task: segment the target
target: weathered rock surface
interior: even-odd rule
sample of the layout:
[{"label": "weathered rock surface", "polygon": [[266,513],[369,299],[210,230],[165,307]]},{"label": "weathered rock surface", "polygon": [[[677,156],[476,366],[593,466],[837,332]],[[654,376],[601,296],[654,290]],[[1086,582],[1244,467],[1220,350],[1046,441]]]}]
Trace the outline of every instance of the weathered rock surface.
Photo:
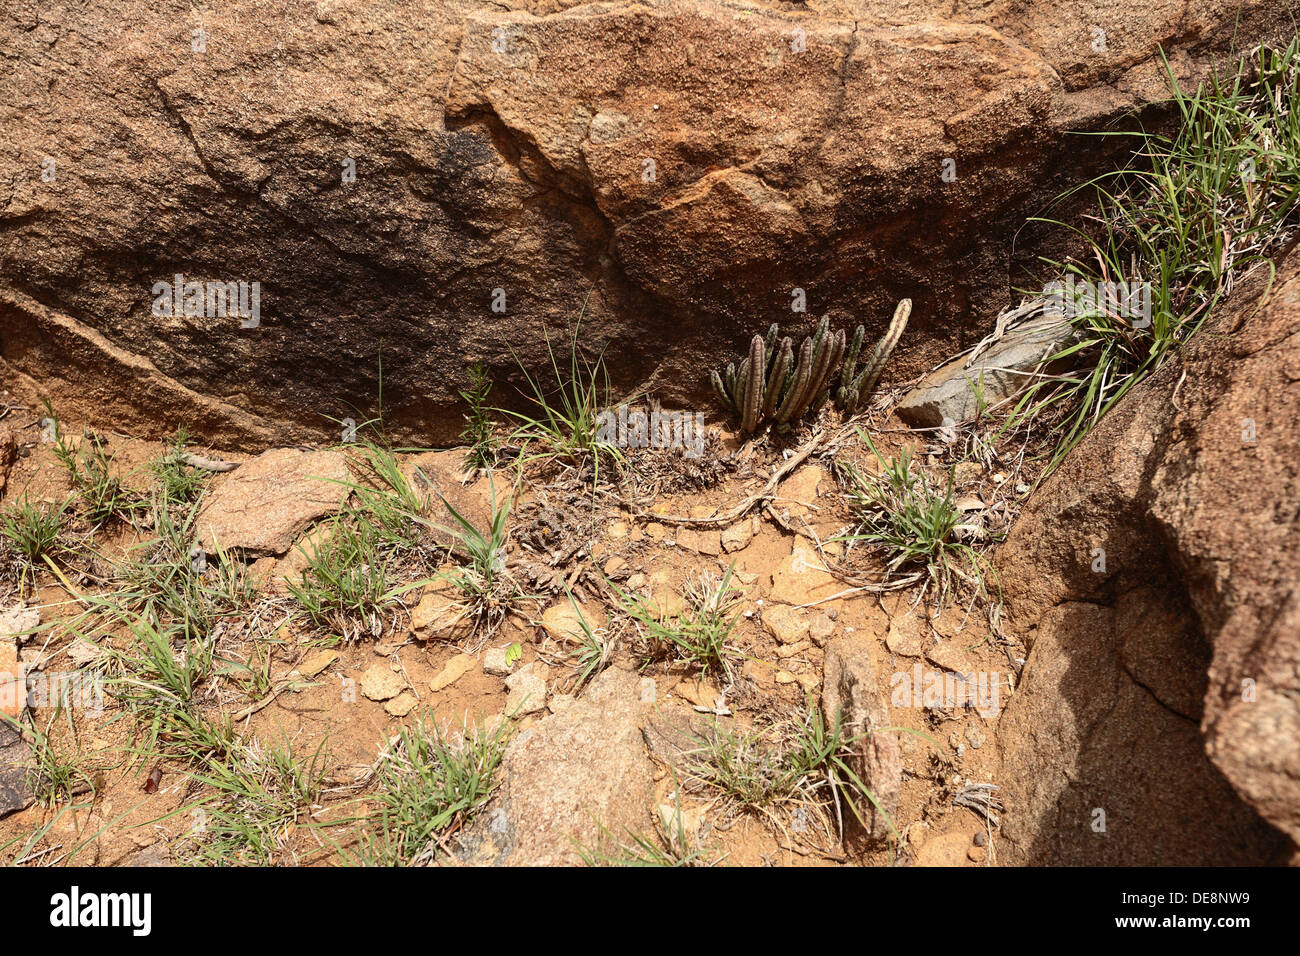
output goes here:
[{"label": "weathered rock surface", "polygon": [[26,808],[35,799],[29,785],[29,772],[32,765],[32,752],[17,729],[4,721],[0,721],[0,818]]},{"label": "weathered rock surface", "polygon": [[1265,306],[1246,286],[1214,317],[1180,362],[1161,370],[1105,418],[1035,495],[999,554],[999,571],[1013,625],[1031,647],[1022,678],[998,728],[1008,803],[1003,832],[1014,844],[1014,863],[1227,864],[1274,862],[1300,834],[1300,570],[1300,434],[1300,279],[1294,259],[1282,268]]},{"label": "weathered rock surface", "polygon": [[901,785],[902,761],[896,732],[884,729],[890,726],[871,656],[875,641],[865,635],[831,640],[825,650],[821,707],[828,727],[839,719],[846,738],[864,737],[857,745],[858,753],[851,765],[880,808],[861,799],[862,824],[851,816],[846,821],[846,836],[859,842],[881,841],[897,833],[897,814]]},{"label": "weathered rock surface", "polygon": [[0,426],[0,495],[4,494],[12,466],[17,456],[17,442],[12,430],[6,427]]},{"label": "weathered rock surface", "polygon": [[363,673],[360,680],[360,688],[363,695],[370,700],[379,701],[386,701],[398,696],[406,689],[406,681],[386,663],[378,663],[370,666]]},{"label": "weathered rock surface", "polygon": [[[186,3],[49,5],[17,0],[0,17],[7,67],[0,79],[0,180],[9,183],[0,212],[0,369],[16,399],[51,395],[62,414],[156,438],[180,421],[219,447],[338,437],[337,420],[376,406],[382,341],[384,413],[394,431],[443,442],[458,432],[466,362],[484,359],[500,381],[520,381],[511,350],[534,372],[547,364],[544,329],[560,339],[590,290],[583,335],[605,351],[617,389],[653,388],[671,403],[705,399],[707,365],[734,353],[757,327],[791,317],[792,289],[805,290],[810,315],[830,311],[881,332],[900,297],[917,304],[894,371],[910,375],[934,364],[1007,303],[1014,228],[1047,197],[1096,170],[1113,142],[1070,135],[1163,97],[1161,46],[1180,78],[1203,76],[1215,55],[1291,29],[1297,0],[1189,0],[1031,5],[1019,1],[895,3],[837,0],[805,5],[685,0],[604,3],[468,0],[232,0],[197,17]],[[179,274],[196,283],[260,282],[260,318],[255,328],[230,315],[154,315],[155,285]],[[1025,236],[1013,252],[1032,263],[1035,251]]]},{"label": "weathered rock surface", "polygon": [[536,664],[529,664],[506,677],[505,682],[509,692],[505,708],[505,714],[515,717],[538,712],[546,707],[547,687],[545,679],[538,673]]},{"label": "weathered rock surface", "polygon": [[587,603],[571,603],[567,598],[545,609],[538,623],[552,639],[563,644],[579,642],[585,639],[586,628],[595,631],[604,628],[607,622],[605,612],[601,605],[595,602]]},{"label": "weathered rock surface", "polygon": [[950,832],[932,836],[918,848],[913,865],[924,867],[958,867],[971,865],[967,855],[971,842],[970,834],[962,832]]},{"label": "weathered rock surface", "polygon": [[17,646],[31,639],[32,632],[41,624],[40,606],[29,606],[19,604],[0,611],[0,640],[13,642]]},{"label": "weathered rock surface", "polygon": [[809,636],[809,615],[806,611],[794,609],[785,605],[771,604],[763,609],[762,621],[767,630],[782,644],[795,644]]},{"label": "weathered rock surface", "polygon": [[568,865],[582,862],[576,843],[593,850],[601,844],[601,824],[618,839],[626,839],[625,827],[638,834],[652,829],[655,809],[652,766],[642,741],[641,722],[651,707],[640,700],[640,678],[633,672],[612,668],[602,673],[574,703],[544,718],[509,742],[503,762],[503,784],[491,803],[458,837],[463,859],[478,864],[507,865]]},{"label": "weathered rock surface", "polygon": [[819,488],[826,479],[826,472],[818,465],[805,465],[781,483],[777,490],[776,500],[779,507],[793,519],[807,516],[813,513]]},{"label": "weathered rock surface", "polygon": [[461,653],[449,661],[430,682],[429,688],[433,693],[437,693],[454,683],[477,666],[477,660],[473,655],[466,653]]},{"label": "weathered rock surface", "polygon": [[27,691],[24,665],[20,662],[18,646],[15,639],[0,639],[0,716],[17,720],[27,708]]},{"label": "weathered rock surface", "polygon": [[284,448],[270,450],[217,479],[196,520],[198,539],[207,551],[234,549],[253,555],[281,555],[288,551],[299,534],[315,521],[336,511],[352,492],[344,483],[352,480],[343,454],[329,451],[305,452]]},{"label": "weathered rock surface", "polygon": [[482,665],[485,673],[495,676],[507,676],[511,671],[512,663],[509,662],[508,646],[486,648],[483,654]]},{"label": "weathered rock surface", "polygon": [[736,523],[728,526],[721,532],[720,540],[723,550],[729,553],[740,551],[747,547],[754,537],[754,523],[752,518],[747,517]]},{"label": "weathered rock surface", "polygon": [[419,602],[411,611],[410,632],[420,640],[436,640],[454,643],[472,637],[474,622],[458,588],[450,577],[455,571],[444,570],[440,572],[449,576],[435,581],[424,593]]},{"label": "weathered rock surface", "polygon": [[770,602],[798,606],[828,599],[844,591],[842,583],[825,569],[825,564],[814,548],[798,537],[793,546],[791,556],[783,560],[772,573],[772,586],[769,592]]}]

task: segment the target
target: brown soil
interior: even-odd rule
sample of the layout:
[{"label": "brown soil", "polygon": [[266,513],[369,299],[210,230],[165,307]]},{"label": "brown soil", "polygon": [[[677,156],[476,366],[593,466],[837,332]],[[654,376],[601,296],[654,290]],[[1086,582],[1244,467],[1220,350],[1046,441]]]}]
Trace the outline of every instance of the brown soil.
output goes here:
[{"label": "brown soil", "polygon": [[[278,585],[271,582],[219,650],[228,660],[261,661],[269,654],[272,680],[282,679],[316,649],[332,646],[339,656],[301,689],[284,692],[238,724],[240,732],[266,742],[292,741],[295,754],[328,753],[326,791],[309,818],[315,823],[355,815],[381,747],[426,709],[441,723],[495,717],[506,708],[505,681],[476,667],[435,694],[428,683],[462,649],[437,640],[422,642],[406,629],[419,592],[406,595],[377,638],[345,646],[298,616]],[[761,509],[752,541],[731,555],[699,553],[683,543],[707,550],[719,528],[658,521],[605,493],[586,499],[591,529],[588,565],[612,570],[623,587],[682,592],[693,575],[733,567],[743,595],[743,614],[731,636],[739,656],[722,723],[743,727],[800,712],[820,691],[825,633],[790,652],[759,621],[797,545],[806,556],[821,541],[831,557],[843,547],[828,540],[853,526],[831,464],[835,457],[869,469],[871,455],[847,428],[822,445]],[[861,851],[787,838],[762,817],[739,808],[716,815],[707,842],[709,857],[739,864],[887,864],[910,861],[995,864],[998,828],[982,813],[952,803],[965,781],[991,783],[998,764],[995,721],[959,705],[945,708],[890,707],[890,719],[903,731],[901,800],[893,819],[901,840]],[[93,790],[49,807],[40,803],[0,821],[0,844],[59,819],[38,846],[54,858],[93,836],[75,862],[112,865],[132,862],[166,847],[165,859],[181,861],[205,787],[175,759],[139,755],[140,731],[110,694],[102,717],[33,706],[31,719],[60,748],[80,747],[94,759]],[[892,626],[952,643],[976,671],[1013,676],[1023,651],[997,633],[968,593],[925,624],[929,598],[918,603],[919,586],[881,594],[853,589],[859,575],[882,579],[876,560],[857,548],[829,586],[813,589],[815,608],[833,619],[833,634],[872,634],[880,699],[890,700],[892,675],[936,667],[921,656],[892,655],[885,642]],[[781,462],[780,449],[767,441],[742,447],[725,434],[721,439],[732,452],[722,476],[698,476],[695,463],[680,456],[651,460],[645,451],[633,456],[644,474],[624,490],[628,500],[652,486],[709,485],[656,496],[655,514],[699,517],[728,511],[759,489]],[[30,411],[12,413],[22,450],[10,476],[5,504],[21,494],[56,502],[71,491],[66,475],[28,421]],[[490,648],[520,642],[523,665],[543,658],[554,694],[577,674],[537,622],[546,606],[566,602],[562,594],[521,606],[486,643]],[[91,562],[85,550],[59,562],[75,595],[46,568],[35,573],[43,624],[69,618],[95,593],[104,562]],[[283,835],[282,862],[333,864],[351,836],[347,825],[321,830],[304,822]],[[375,663],[391,665],[419,701],[405,718],[390,717],[383,704],[346,689]],[[962,494],[983,496],[983,514],[994,531],[1006,526],[1018,480],[977,468]],[[699,702],[722,689],[714,676],[701,693],[697,673],[679,663],[660,661],[643,666],[664,694]],[[152,442],[111,435],[107,443],[129,484],[147,485],[145,466],[164,449]],[[24,660],[40,647],[40,667],[67,671],[71,634],[56,625],[26,646]],[[563,490],[566,478],[551,466],[529,466],[517,507]],[[239,679],[213,681],[213,713],[234,714],[259,699]],[[93,547],[111,560],[121,557],[140,537],[121,526],[94,534]],[[604,602],[611,633],[631,635],[632,628],[610,599],[588,586],[586,597]],[[923,465],[944,466],[947,451],[912,447]],[[886,429],[876,440],[883,454],[898,453],[897,433]],[[619,640],[616,657],[639,664],[631,640]],[[660,797],[670,800],[671,780],[660,768]],[[514,541],[510,561],[535,559]],[[155,793],[145,790],[154,768],[163,771]],[[992,839],[984,850],[971,842],[980,830]],[[18,597],[14,581],[8,580],[4,605]],[[432,570],[411,568],[412,581]],[[544,713],[521,719],[523,730]],[[696,795],[713,808],[719,801]]]}]

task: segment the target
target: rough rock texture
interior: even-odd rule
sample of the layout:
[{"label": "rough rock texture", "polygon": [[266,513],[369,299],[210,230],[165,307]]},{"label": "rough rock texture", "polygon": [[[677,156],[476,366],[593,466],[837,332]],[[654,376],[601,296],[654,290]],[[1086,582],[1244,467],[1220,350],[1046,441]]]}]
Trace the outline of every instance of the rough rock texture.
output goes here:
[{"label": "rough rock texture", "polygon": [[894,410],[900,419],[914,428],[931,428],[973,420],[984,411],[1008,411],[1017,397],[1037,380],[1033,374],[1043,371],[1054,372],[1053,368],[1044,369],[1044,360],[1058,353],[1076,337],[1073,324],[1061,314],[1045,314],[1031,301],[1000,317],[998,321],[1020,314],[1039,314],[1024,321],[977,354],[949,362],[933,372],[905,394]]},{"label": "rough rock texture", "polygon": [[539,620],[540,625],[552,639],[562,644],[581,641],[584,637],[587,629],[597,631],[605,627],[607,620],[603,607],[596,602],[584,603],[576,602],[570,603],[567,597],[564,601],[554,604],[543,612]]},{"label": "rough rock texture", "polygon": [[41,624],[40,605],[30,607],[20,603],[12,607],[0,611],[0,641],[7,641],[19,646],[31,638],[32,632]]},{"label": "rough rock texture", "polygon": [[[1111,140],[1070,136],[1163,96],[1159,45],[1180,77],[1203,76],[1214,56],[1288,30],[1298,0],[1113,0],[1029,5],[1022,0],[751,2],[716,0],[584,3],[567,0],[233,0],[200,13],[184,2],[47,4],[15,0],[0,15],[0,130],[0,370],[17,398],[53,397],[61,413],[156,437],[182,421],[218,447],[338,436],[333,420],[375,409],[382,342],[384,411],[395,431],[442,442],[457,432],[466,361],[486,360],[500,381],[520,379],[510,349],[534,372],[546,365],[545,330],[560,341],[586,299],[585,343],[605,350],[618,389],[656,389],[668,402],[708,402],[704,370],[776,318],[794,334],[792,289],[805,290],[810,316],[828,311],[881,332],[898,298],[916,303],[895,372],[908,375],[935,363],[1008,302],[1011,236],[1043,199],[1098,167]],[[260,323],[245,329],[237,316],[154,315],[155,284],[180,274],[191,282],[260,282]],[[1013,249],[1022,262],[1034,262],[1030,230]]]},{"label": "rough rock texture", "polygon": [[851,766],[875,799],[880,809],[869,803],[863,808],[865,828],[852,816],[846,821],[846,835],[856,840],[881,841],[896,833],[896,819],[901,785],[901,756],[896,732],[884,729],[890,726],[871,657],[874,638],[862,637],[835,639],[826,645],[821,706],[828,727],[839,718],[846,738],[864,737],[858,745],[859,755]]},{"label": "rough rock texture", "polygon": [[[1259,280],[1215,316],[1179,363],[1163,369],[1106,417],[1036,494],[1000,552],[999,571],[1012,623],[1031,647],[1022,679],[999,727],[1008,808],[1003,824],[1018,863],[1225,864],[1275,861],[1300,834],[1300,533],[1300,332],[1300,278],[1294,256],[1259,309]],[[1094,829],[1099,810],[1105,813],[1105,833]]]},{"label": "rough rock texture", "polygon": [[290,549],[299,534],[313,522],[337,510],[352,492],[344,482],[352,481],[344,454],[328,451],[306,452],[283,448],[267,451],[230,473],[217,478],[196,519],[198,539],[206,549],[235,549],[254,555],[282,555]]},{"label": "rough rock texture", "polygon": [[411,610],[410,627],[411,634],[421,640],[441,640],[453,643],[469,639],[473,632],[473,621],[455,583],[448,577],[435,580],[425,591],[418,604]]},{"label": "rough rock texture", "polygon": [[970,835],[964,832],[950,832],[932,836],[918,848],[914,865],[924,867],[958,867],[971,865],[967,855],[971,840]]},{"label": "rough rock texture", "polygon": [[626,839],[625,827],[638,834],[651,829],[654,810],[653,769],[642,742],[641,721],[649,708],[640,701],[640,678],[633,672],[612,668],[602,673],[572,705],[547,717],[512,740],[503,759],[503,783],[497,796],[459,837],[463,858],[476,864],[509,865],[571,865],[582,861],[575,842],[593,850],[601,844],[601,824],[619,839]]},{"label": "rough rock texture", "polygon": [[17,443],[12,430],[6,427],[0,426],[0,496],[4,495],[10,472],[17,455]]},{"label": "rough rock texture", "polygon": [[20,732],[12,725],[0,719],[0,819],[33,803],[34,797],[29,785],[29,774],[32,763],[32,754],[29,745],[23,740]]},{"label": "rough rock texture", "polygon": [[545,708],[547,699],[547,687],[545,679],[538,673],[534,664],[529,664],[504,679],[509,692],[504,712],[513,717],[534,713]]},{"label": "rough rock texture", "polygon": [[[0,718],[9,718],[17,720],[27,708],[27,691],[24,665],[20,661],[18,645],[15,639],[0,639]],[[0,725],[5,721],[0,719]]]},{"label": "rough rock texture", "polygon": [[512,489],[507,479],[483,477],[470,481],[465,471],[465,449],[459,448],[420,454],[403,463],[403,472],[412,489],[422,502],[425,514],[431,525],[430,533],[438,544],[462,550],[459,535],[464,530],[445,505],[450,506],[478,531],[487,535],[492,525],[494,504],[498,508],[508,500]]},{"label": "rough rock texture", "polygon": [[395,697],[404,691],[407,685],[402,675],[393,671],[391,666],[386,663],[378,663],[370,666],[363,673],[360,680],[360,688],[363,695],[370,700],[385,701]]},{"label": "rough rock texture", "polygon": [[477,665],[477,660],[473,655],[466,653],[461,653],[449,661],[435,677],[430,680],[429,688],[431,692],[436,693],[453,684],[463,676],[473,670]]}]

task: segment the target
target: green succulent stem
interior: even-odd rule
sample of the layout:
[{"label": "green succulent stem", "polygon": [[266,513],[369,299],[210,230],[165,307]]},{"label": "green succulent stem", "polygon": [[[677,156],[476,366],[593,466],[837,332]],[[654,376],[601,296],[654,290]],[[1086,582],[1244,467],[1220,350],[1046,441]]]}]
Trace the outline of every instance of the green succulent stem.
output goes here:
[{"label": "green succulent stem", "polygon": [[710,371],[710,382],[720,401],[740,418],[741,432],[750,435],[769,423],[779,432],[788,431],[794,423],[809,414],[816,414],[831,395],[834,377],[838,370],[839,384],[835,391],[836,402],[850,414],[854,414],[861,399],[869,396],[900,338],[910,314],[911,300],[900,301],[889,327],[860,371],[857,366],[866,330],[859,324],[850,340],[844,330],[831,330],[829,317],[822,317],[812,334],[804,338],[796,353],[792,338],[780,337],[778,325],[772,324],[765,335],[754,334],[748,354],[738,366],[729,362],[724,371]]}]

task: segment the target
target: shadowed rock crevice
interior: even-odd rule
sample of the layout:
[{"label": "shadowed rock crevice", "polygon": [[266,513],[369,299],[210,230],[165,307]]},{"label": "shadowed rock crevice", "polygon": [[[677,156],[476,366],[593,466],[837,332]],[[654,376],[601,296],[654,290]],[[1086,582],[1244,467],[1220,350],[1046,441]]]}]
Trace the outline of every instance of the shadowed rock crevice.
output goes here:
[{"label": "shadowed rock crevice", "polygon": [[[998,556],[1012,625],[1030,648],[1024,672],[998,729],[1009,803],[1004,830],[1022,863],[1215,865],[1283,862],[1294,849],[1300,757],[1295,730],[1297,607],[1293,584],[1297,576],[1300,490],[1295,467],[1300,451],[1288,425],[1300,409],[1300,358],[1300,284],[1293,255],[1264,299],[1262,274],[1240,287],[1184,355],[1137,389],[1095,428],[1032,499]],[[1097,547],[1105,549],[1106,571],[1096,570]]]},{"label": "shadowed rock crevice", "polygon": [[[330,419],[373,409],[383,342],[385,412],[395,433],[437,443],[455,435],[466,362],[485,360],[499,383],[515,381],[514,353],[531,370],[546,366],[544,329],[561,338],[589,294],[583,347],[605,347],[614,387],[624,393],[654,388],[668,405],[703,405],[708,386],[700,368],[724,359],[758,327],[790,318],[790,289],[806,289],[810,315],[837,311],[879,333],[898,298],[912,297],[918,314],[895,363],[900,377],[918,373],[965,341],[1008,301],[1010,236],[1060,183],[1085,180],[1113,147],[1068,136],[1164,96],[1155,46],[1163,43],[1180,78],[1197,78],[1232,40],[1246,46],[1280,27],[1275,3],[1188,3],[1186,10],[1118,8],[1107,54],[1091,51],[1089,30],[1098,12],[1075,3],[1051,14],[1007,1],[973,8],[928,2],[897,10],[841,1],[809,10],[661,0],[647,4],[400,2],[378,8],[342,0],[282,5],[243,0],[204,15],[205,49],[194,51],[190,10],[177,4],[125,10],[95,2],[75,10],[15,11],[0,26],[18,65],[0,80],[0,124],[12,134],[0,154],[0,177],[13,184],[4,210],[1,294],[18,315],[0,327],[0,362],[25,402],[52,396],[63,412],[155,438],[203,405],[208,440],[221,447],[322,439],[333,432]],[[161,318],[150,313],[152,285],[179,272],[200,281],[260,281],[262,326],[248,330],[224,317]],[[111,344],[74,389],[58,375],[70,357],[50,329],[70,317]],[[149,363],[137,389],[112,394],[115,348]],[[942,159],[956,160],[956,182],[940,181]],[[504,314],[490,309],[496,288],[508,295]],[[41,180],[43,158],[56,161],[56,180]],[[356,182],[342,181],[343,160],[355,161]],[[26,328],[52,340],[33,351]],[[793,52],[794,29],[804,30],[806,50]]]}]

